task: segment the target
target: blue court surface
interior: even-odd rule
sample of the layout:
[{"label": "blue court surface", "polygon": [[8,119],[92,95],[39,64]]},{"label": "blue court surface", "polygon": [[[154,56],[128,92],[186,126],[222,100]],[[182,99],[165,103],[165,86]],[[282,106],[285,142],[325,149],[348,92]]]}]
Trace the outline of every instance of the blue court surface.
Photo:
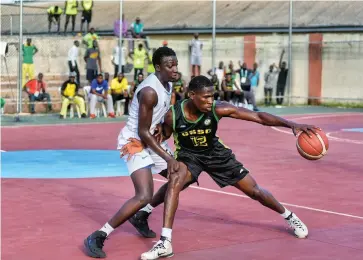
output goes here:
[{"label": "blue court surface", "polygon": [[3,152],[1,153],[2,161],[2,178],[82,178],[103,177],[128,176],[128,172],[124,160],[119,157],[120,153],[116,150],[28,150],[24,151],[15,151]]},{"label": "blue court surface", "polygon": [[348,129],[342,129],[342,131],[349,132],[358,132],[363,133],[363,128],[350,128]]}]

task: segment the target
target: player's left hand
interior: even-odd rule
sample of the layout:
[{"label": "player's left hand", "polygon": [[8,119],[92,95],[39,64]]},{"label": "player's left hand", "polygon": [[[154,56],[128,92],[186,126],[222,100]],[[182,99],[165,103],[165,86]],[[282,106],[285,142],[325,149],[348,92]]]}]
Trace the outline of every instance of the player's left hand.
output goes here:
[{"label": "player's left hand", "polygon": [[158,143],[161,143],[164,139],[163,131],[162,126],[162,124],[160,124],[156,125],[156,128],[155,128],[153,136],[154,136]]},{"label": "player's left hand", "polygon": [[313,134],[317,135],[316,130],[321,130],[320,128],[312,125],[300,124],[295,123],[292,127],[291,127],[294,134],[296,137],[300,132],[304,132],[311,138]]},{"label": "player's left hand", "polygon": [[128,160],[130,160],[133,155],[142,151],[144,148],[141,141],[135,138],[129,138],[128,140],[129,142],[123,146],[120,150],[120,158],[124,157],[124,156],[128,155],[127,161]]}]

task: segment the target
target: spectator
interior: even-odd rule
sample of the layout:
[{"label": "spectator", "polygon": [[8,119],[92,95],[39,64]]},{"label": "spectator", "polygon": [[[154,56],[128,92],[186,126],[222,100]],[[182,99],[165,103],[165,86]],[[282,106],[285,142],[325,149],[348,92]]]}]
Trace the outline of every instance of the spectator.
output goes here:
[{"label": "spectator", "polygon": [[81,24],[80,31],[83,32],[83,26],[86,21],[87,23],[87,31],[89,31],[89,24],[91,23],[92,17],[93,0],[83,0],[82,2],[82,6],[83,10],[82,13]]},{"label": "spectator", "polygon": [[4,111],[4,107],[6,102],[4,98],[0,97],[0,105],[1,113],[2,115]]},{"label": "spectator", "polygon": [[51,31],[51,27],[52,23],[57,24],[57,31],[59,34],[60,30],[60,19],[61,15],[63,12],[63,10],[57,6],[53,6],[47,9],[48,16],[48,33],[52,32]]},{"label": "spectator", "polygon": [[124,77],[124,73],[119,73],[117,77],[118,78],[114,78],[111,83],[111,94],[113,102],[113,105],[115,105],[118,100],[125,100],[125,115],[128,115],[129,96],[128,91],[128,82],[126,77]]},{"label": "spectator", "polygon": [[162,47],[168,47],[168,41],[166,40],[165,39],[162,43]]},{"label": "spectator", "polygon": [[219,65],[219,66],[213,69],[211,69],[207,72],[213,79],[213,77],[211,76],[216,75],[217,78],[219,83],[219,89],[221,89],[221,84],[225,76],[226,70],[226,69],[222,60],[221,62],[220,60]]},{"label": "spectator", "polygon": [[34,55],[39,51],[35,45],[32,45],[32,39],[28,37],[25,44],[23,44],[22,49],[23,56],[22,73],[22,77],[23,77],[22,81],[22,85],[26,84],[26,79],[28,75],[28,80],[34,79],[34,63],[33,59]]},{"label": "spectator", "polygon": [[89,99],[90,99],[90,118],[92,119],[96,117],[95,113],[96,107],[96,103],[99,102],[106,102],[107,104],[107,112],[109,117],[113,118],[115,117],[112,99],[112,95],[108,94],[108,89],[109,89],[107,81],[104,80],[102,74],[98,74],[96,79],[93,80],[91,84],[91,91]]},{"label": "spectator", "polygon": [[172,94],[171,103],[173,106],[176,102],[177,101],[183,99],[184,95],[184,90],[185,82],[182,78],[182,73],[180,72],[178,72],[178,76],[177,78],[173,83],[173,90]]},{"label": "spectator", "polygon": [[155,73],[155,69],[153,64],[152,61],[153,53],[157,50],[154,48],[153,47],[152,51],[149,51],[148,58],[148,70],[147,68],[148,75],[153,74],[151,73]]},{"label": "spectator", "polygon": [[104,79],[108,84],[109,82],[109,74],[110,73],[106,72],[104,74]]},{"label": "spectator", "polygon": [[201,75],[200,74],[202,61],[202,51],[203,45],[202,41],[199,40],[199,34],[197,33],[194,34],[194,39],[191,40],[189,44],[189,51],[191,55],[191,59],[192,75],[197,76]]},{"label": "spectator", "polygon": [[65,5],[65,10],[66,18],[64,32],[66,34],[69,21],[70,17],[72,20],[72,32],[74,35],[75,26],[75,22],[78,11],[77,9],[78,5],[78,1],[76,0],[66,0]]},{"label": "spectator", "polygon": [[[120,48],[119,45],[116,45],[113,50],[112,61],[112,62],[114,66],[114,78],[116,78],[119,72],[119,68],[120,52],[119,53]],[[121,72],[124,73],[125,73],[126,57],[126,47],[124,47],[123,43],[123,39],[122,42],[122,53],[121,68]]]},{"label": "spectator", "polygon": [[88,48],[92,48],[93,47],[93,43],[94,41],[98,41],[99,40],[99,36],[95,33],[95,29],[93,28],[92,28],[88,31],[90,32],[83,37],[83,41],[82,41],[84,45]]},{"label": "spectator", "polygon": [[78,67],[78,62],[77,64],[79,53],[79,41],[75,40],[77,41],[74,41],[74,45],[72,46],[68,52],[68,64],[70,72],[75,72],[77,77],[77,83],[79,86],[80,82],[80,75]]},{"label": "spectator", "polygon": [[146,48],[149,50],[149,46],[146,37],[147,36],[143,33],[144,25],[141,21],[139,17],[137,17],[134,23],[131,24],[131,29],[132,37],[138,39],[140,38],[144,39]]},{"label": "spectator", "polygon": [[[129,50],[129,52],[132,52],[133,50],[133,43],[131,31],[130,32],[128,23],[125,18],[125,16],[123,13],[122,18],[122,36],[125,40],[126,39]],[[114,35],[118,37],[119,39],[120,35],[120,20],[116,20],[114,23]],[[117,76],[116,74],[115,78]]]},{"label": "spectator", "polygon": [[228,103],[234,104],[240,107],[242,106],[244,95],[243,97],[243,93],[236,83],[232,78],[232,74],[231,73],[227,73],[225,78],[222,83],[222,87],[224,94],[225,101],[230,102]]},{"label": "spectator", "polygon": [[33,79],[29,81],[25,84],[23,88],[26,93],[28,94],[30,102],[30,111],[33,115],[35,112],[35,101],[42,101],[46,98],[48,105],[48,111],[52,111],[52,107],[50,95],[46,92],[46,85],[44,81],[43,80],[43,74],[39,73],[37,79]]},{"label": "spectator", "polygon": [[265,105],[267,106],[271,105],[272,101],[272,92],[275,85],[276,87],[276,82],[277,76],[279,71],[275,69],[277,65],[273,64],[269,66],[269,71],[265,73],[264,77],[265,83],[264,89],[265,99]]},{"label": "spectator", "polygon": [[[217,74],[213,74],[211,80],[212,84],[213,82],[214,90],[214,99],[216,100],[221,99],[219,100],[224,100],[224,94],[222,89],[221,84],[218,78]],[[222,79],[223,81],[223,78]]]},{"label": "spectator", "polygon": [[132,82],[132,96],[134,92],[135,93],[136,90],[139,84],[141,84],[141,83],[144,79],[144,75],[141,73],[139,73],[137,79]]},{"label": "spectator", "polygon": [[137,50],[136,47],[133,52],[129,54],[130,58],[133,59],[134,63],[134,80],[136,80],[137,79],[137,75],[142,74],[143,74],[143,70],[145,65],[145,60],[147,57],[148,59],[146,50],[143,48],[143,44],[139,43]]},{"label": "spectator", "polygon": [[253,110],[255,111],[259,111],[256,104],[255,97],[251,85],[251,80],[254,74],[253,75],[252,71],[247,69],[247,64],[244,62],[241,66],[241,62],[239,62],[240,67],[241,67],[239,71],[240,75],[241,84],[241,88],[243,91],[244,97],[248,102],[248,103],[253,105]]},{"label": "spectator", "polygon": [[279,66],[279,73],[277,82],[276,93],[276,97],[277,95],[276,101],[278,105],[282,105],[283,104],[283,100],[285,89],[287,78],[288,73],[288,69],[286,67],[286,62],[284,61],[282,61],[285,51],[286,50],[283,50],[280,57]]},{"label": "spectator", "polygon": [[[100,53],[97,41],[93,41],[93,48],[88,48],[85,54],[84,59],[86,63],[86,71],[87,69],[86,77],[90,84],[96,77],[98,73],[98,72],[102,73],[102,69]],[[97,63],[98,61],[98,65],[97,67]],[[98,67],[99,65],[99,69],[98,71]]]},{"label": "spectator", "polygon": [[252,90],[254,95],[256,94],[257,88],[259,84],[259,81],[260,75],[257,69],[259,64],[255,63],[253,65],[253,70],[252,70],[250,75],[251,87]]},{"label": "spectator", "polygon": [[85,109],[85,103],[83,98],[82,97],[78,95],[79,85],[75,80],[76,73],[75,72],[71,72],[69,76],[69,79],[63,83],[61,88],[62,102],[62,106],[60,114],[60,118],[63,119],[65,118],[67,112],[68,106],[72,103],[76,104],[79,107],[82,119],[87,117]]}]

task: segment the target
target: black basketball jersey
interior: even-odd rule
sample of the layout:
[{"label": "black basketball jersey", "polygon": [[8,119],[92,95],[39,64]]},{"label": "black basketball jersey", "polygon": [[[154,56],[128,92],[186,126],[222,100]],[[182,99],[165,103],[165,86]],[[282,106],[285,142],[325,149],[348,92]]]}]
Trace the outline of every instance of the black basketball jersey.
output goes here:
[{"label": "black basketball jersey", "polygon": [[173,116],[174,142],[176,147],[176,151],[181,150],[186,150],[193,153],[198,153],[212,150],[219,143],[219,139],[216,135],[217,128],[218,124],[218,118],[215,112],[215,101],[214,101],[211,112],[201,114],[197,120],[193,122],[186,119],[184,115],[184,110],[183,108],[187,99],[182,101],[178,101],[175,105],[172,106]]}]

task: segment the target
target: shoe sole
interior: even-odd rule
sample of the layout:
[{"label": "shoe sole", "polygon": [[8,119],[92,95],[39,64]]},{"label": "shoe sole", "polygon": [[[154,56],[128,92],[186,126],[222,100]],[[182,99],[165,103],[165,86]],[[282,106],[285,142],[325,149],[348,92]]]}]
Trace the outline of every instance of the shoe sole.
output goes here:
[{"label": "shoe sole", "polygon": [[[153,260],[155,260],[165,258],[170,258],[174,256],[174,255],[173,251],[172,253],[164,256],[161,256]],[[139,258],[142,260],[148,260],[150,259],[144,258]]]},{"label": "shoe sole", "polygon": [[136,223],[133,222],[132,218],[130,218],[129,221],[142,236],[146,238],[155,238],[156,236],[156,232],[155,234],[152,230],[153,234],[154,235],[149,235],[147,234],[141,230],[140,230],[136,224]]},{"label": "shoe sole", "polygon": [[93,258],[106,258],[106,256],[102,257],[92,252],[89,247],[88,243],[87,238],[84,240],[84,244],[86,251],[87,255]]}]

